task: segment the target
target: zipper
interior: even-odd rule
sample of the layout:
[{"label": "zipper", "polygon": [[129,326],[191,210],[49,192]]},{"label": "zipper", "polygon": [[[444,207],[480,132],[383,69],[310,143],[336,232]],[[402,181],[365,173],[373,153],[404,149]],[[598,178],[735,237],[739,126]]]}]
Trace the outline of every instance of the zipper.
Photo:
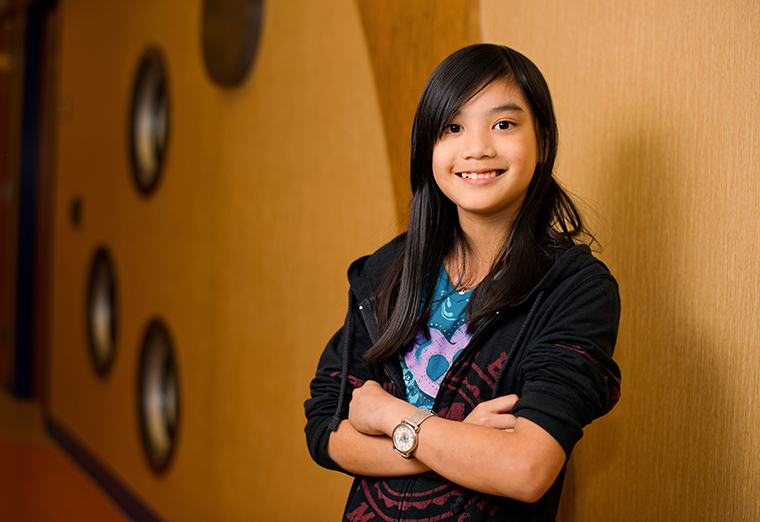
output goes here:
[{"label": "zipper", "polygon": [[[401,373],[401,367],[397,357],[393,357],[382,364],[381,367],[393,385],[396,397],[405,400],[405,387]],[[379,340],[379,333],[376,320],[370,298],[365,298],[359,303],[358,308],[361,317],[368,332],[373,345]]]}]

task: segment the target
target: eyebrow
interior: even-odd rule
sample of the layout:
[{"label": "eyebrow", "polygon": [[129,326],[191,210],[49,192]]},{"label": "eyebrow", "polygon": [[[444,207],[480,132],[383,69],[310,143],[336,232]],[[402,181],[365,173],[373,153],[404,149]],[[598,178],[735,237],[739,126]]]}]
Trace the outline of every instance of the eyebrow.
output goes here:
[{"label": "eyebrow", "polygon": [[510,102],[493,108],[489,111],[493,114],[495,113],[506,112],[525,112],[522,107],[514,103]]}]

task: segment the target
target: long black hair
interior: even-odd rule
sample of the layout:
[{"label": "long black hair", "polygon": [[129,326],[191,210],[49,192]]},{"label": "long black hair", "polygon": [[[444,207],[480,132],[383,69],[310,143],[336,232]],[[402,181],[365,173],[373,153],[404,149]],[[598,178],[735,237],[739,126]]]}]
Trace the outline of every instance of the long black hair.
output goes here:
[{"label": "long black hair", "polygon": [[432,166],[433,149],[442,136],[447,124],[467,101],[495,80],[505,80],[519,87],[533,114],[539,161],[520,210],[489,273],[475,289],[466,310],[468,332],[474,332],[490,313],[526,297],[553,263],[545,248],[548,244],[569,249],[581,237],[594,238],[585,230],[580,214],[570,198],[553,177],[553,168],[557,152],[558,130],[549,88],[537,67],[523,55],[507,47],[491,44],[475,44],[454,52],[437,67],[426,84],[416,111],[412,132],[410,173],[412,196],[409,224],[403,253],[388,271],[375,299],[375,309],[380,332],[379,341],[364,355],[367,361],[384,360],[409,345],[417,333],[426,327],[433,299],[435,277],[442,262],[459,248],[466,252],[467,242],[460,225],[456,205],[443,194],[435,182]]}]

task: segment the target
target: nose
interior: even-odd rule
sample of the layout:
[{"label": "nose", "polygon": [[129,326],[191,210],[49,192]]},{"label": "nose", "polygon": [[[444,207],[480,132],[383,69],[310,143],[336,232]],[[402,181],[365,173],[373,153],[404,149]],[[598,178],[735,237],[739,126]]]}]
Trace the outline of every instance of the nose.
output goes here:
[{"label": "nose", "polygon": [[495,150],[491,134],[488,130],[470,129],[465,134],[465,139],[463,145],[462,154],[465,159],[477,159],[491,157],[495,156]]}]

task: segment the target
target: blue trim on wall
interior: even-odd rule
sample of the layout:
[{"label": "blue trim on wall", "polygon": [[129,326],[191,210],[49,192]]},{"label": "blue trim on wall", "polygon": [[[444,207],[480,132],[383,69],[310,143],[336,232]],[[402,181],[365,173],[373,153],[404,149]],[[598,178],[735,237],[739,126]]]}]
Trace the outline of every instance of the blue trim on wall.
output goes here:
[{"label": "blue trim on wall", "polygon": [[19,188],[16,307],[16,341],[14,374],[12,392],[19,397],[29,397],[33,394],[34,368],[34,290],[36,241],[37,225],[36,221],[38,188],[37,183],[38,171],[42,59],[45,18],[48,8],[44,1],[28,5],[25,26],[21,146],[21,162]]}]

